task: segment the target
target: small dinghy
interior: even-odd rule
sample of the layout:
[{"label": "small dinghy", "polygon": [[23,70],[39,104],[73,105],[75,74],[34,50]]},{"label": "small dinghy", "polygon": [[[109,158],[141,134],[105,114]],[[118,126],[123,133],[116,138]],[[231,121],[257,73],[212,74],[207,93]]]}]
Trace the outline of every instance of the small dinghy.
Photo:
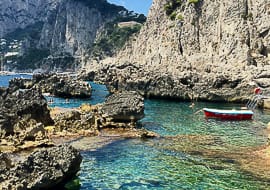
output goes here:
[{"label": "small dinghy", "polygon": [[215,118],[227,120],[248,120],[252,119],[253,113],[251,110],[228,110],[216,109],[204,108],[203,110],[206,117],[209,118]]}]

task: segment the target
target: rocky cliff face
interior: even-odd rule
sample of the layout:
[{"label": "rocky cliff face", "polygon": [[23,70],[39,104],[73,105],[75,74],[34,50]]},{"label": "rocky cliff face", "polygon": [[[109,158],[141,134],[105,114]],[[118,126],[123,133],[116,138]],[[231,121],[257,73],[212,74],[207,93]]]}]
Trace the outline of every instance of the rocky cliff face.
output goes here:
[{"label": "rocky cliff face", "polygon": [[72,0],[66,1],[59,1],[55,7],[48,11],[44,26],[43,27],[39,44],[39,47],[44,48],[50,47],[51,51],[57,53],[66,52],[72,55],[83,55],[92,45],[96,37],[97,32],[107,19],[103,17],[101,13],[95,8],[90,8],[81,2]]},{"label": "rocky cliff face", "polygon": [[270,3],[266,0],[244,0],[238,1],[230,0],[226,1],[216,0],[200,0],[196,3],[190,3],[190,1],[184,0],[175,10],[176,15],[174,20],[170,19],[165,10],[165,5],[172,0],[154,0],[149,16],[139,35],[129,42],[123,50],[114,58],[105,60],[97,72],[96,79],[107,83],[111,88],[116,90],[127,89],[137,90],[146,95],[152,96],[173,97],[187,99],[194,99],[224,101],[243,101],[252,93],[252,89],[256,86],[262,87],[266,93],[270,93],[270,43]]},{"label": "rocky cliff face", "polygon": [[47,10],[54,6],[57,0],[18,0],[14,1],[10,0],[1,0],[0,5],[0,26],[1,24],[0,33],[0,37],[2,37],[18,28],[24,28],[29,25],[33,24],[37,22],[42,21],[46,18],[46,11],[44,10]]},{"label": "rocky cliff face", "polygon": [[[35,61],[36,67],[40,67],[40,65],[47,65],[46,69],[52,70],[55,67],[60,67],[65,68],[63,62],[66,62],[69,67],[74,69],[74,63],[72,66],[72,62],[76,62],[77,64],[89,55],[94,42],[98,34],[102,29],[105,23],[114,19],[118,16],[120,11],[128,11],[122,7],[121,7],[107,3],[107,1],[93,0],[15,0],[3,0],[0,4],[0,37],[18,39],[22,44],[23,52],[27,52],[27,49],[31,49],[31,51],[26,59],[17,62],[30,62],[34,59],[31,57],[40,57],[40,60]],[[45,59],[48,55],[41,52],[39,56],[32,55],[33,49],[48,50],[54,56]]]}]

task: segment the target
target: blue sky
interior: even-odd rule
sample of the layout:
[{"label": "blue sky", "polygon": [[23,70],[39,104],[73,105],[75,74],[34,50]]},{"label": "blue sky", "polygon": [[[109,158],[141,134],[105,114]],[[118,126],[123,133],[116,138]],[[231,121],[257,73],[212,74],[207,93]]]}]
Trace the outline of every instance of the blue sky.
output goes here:
[{"label": "blue sky", "polygon": [[152,3],[152,0],[108,0],[108,2],[123,6],[127,9],[129,10],[133,10],[133,11],[138,13],[142,13],[146,15],[147,15],[149,10]]}]

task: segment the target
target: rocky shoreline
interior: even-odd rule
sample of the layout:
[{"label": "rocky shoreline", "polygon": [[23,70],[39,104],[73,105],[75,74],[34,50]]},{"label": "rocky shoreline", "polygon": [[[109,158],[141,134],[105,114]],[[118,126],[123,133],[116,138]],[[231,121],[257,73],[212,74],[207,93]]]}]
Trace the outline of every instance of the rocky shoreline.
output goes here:
[{"label": "rocky shoreline", "polygon": [[[151,138],[159,136],[154,133],[141,128],[136,128],[136,122],[144,117],[144,98],[136,92],[126,92],[116,93],[108,97],[105,103],[93,106],[87,104],[75,109],[49,108],[46,100],[42,94],[44,91],[52,93],[55,95],[63,94],[67,95],[67,92],[72,92],[66,85],[80,86],[80,92],[84,92],[86,86],[88,93],[91,88],[89,84],[85,86],[79,81],[74,80],[70,83],[71,77],[45,76],[34,76],[32,80],[28,79],[15,79],[11,81],[9,88],[1,88],[0,93],[0,133],[1,137],[0,144],[0,157],[3,158],[1,164],[0,188],[5,189],[50,189],[64,183],[79,171],[81,159],[80,153],[75,149],[66,144],[79,138],[84,137],[101,136],[105,134],[108,136],[126,138]],[[16,162],[6,154],[20,153],[25,150],[30,151],[21,161]],[[59,80],[61,84],[65,83],[62,89],[64,89],[65,93],[59,93],[59,84],[55,85]],[[69,93],[68,97],[78,97],[77,94]]]},{"label": "rocky shoreline", "polygon": [[[0,188],[9,187],[14,189],[41,188],[47,189],[62,185],[74,176],[75,176],[80,167],[81,157],[78,150],[92,148],[98,144],[108,143],[123,138],[148,138],[161,137],[157,134],[146,130],[142,128],[137,128],[136,122],[144,117],[144,98],[139,92],[131,91],[116,91],[101,104],[95,105],[84,104],[75,109],[59,108],[48,108],[48,104],[42,94],[43,87],[38,81],[44,80],[47,86],[51,86],[50,78],[55,78],[51,75],[47,81],[43,75],[41,80],[36,79],[40,77],[34,77],[33,81],[21,79],[16,79],[11,82],[9,88],[1,88],[0,93],[1,94],[0,105],[2,108],[0,112],[0,132],[1,136],[0,147],[0,157],[3,158],[1,164]],[[24,168],[31,168],[33,163],[28,160],[34,160],[44,154],[48,155],[40,158],[36,163],[45,161],[51,163],[56,159],[54,152],[67,151],[72,151],[67,155],[74,155],[70,157],[62,157],[63,161],[58,162],[68,162],[71,166],[64,166],[72,169],[66,172],[62,172],[59,176],[58,166],[54,165],[47,170],[42,166],[37,170],[28,171]],[[263,171],[261,167],[254,169],[254,165],[247,165],[253,155],[242,158],[233,153],[230,156],[242,165],[242,169],[255,175]],[[268,160],[267,154],[269,147],[260,147],[257,149],[252,149],[252,152],[259,156],[255,159],[260,162]],[[191,154],[200,152],[207,157],[212,157],[219,154],[224,156],[222,152],[212,152],[206,148],[197,150],[195,146],[187,151]],[[8,155],[15,153],[17,154],[25,150],[29,152],[17,161]],[[195,137],[199,145],[207,138],[210,143],[213,137],[203,137]],[[174,138],[166,137],[162,137],[159,142],[174,141]],[[190,144],[191,135],[181,140],[184,144],[186,138]],[[35,175],[46,176],[46,180],[41,177],[36,179]],[[268,178],[268,173],[263,172],[263,178]],[[74,150],[69,144],[76,147]],[[248,155],[244,151],[243,155]],[[177,141],[178,137],[174,137]]]}]

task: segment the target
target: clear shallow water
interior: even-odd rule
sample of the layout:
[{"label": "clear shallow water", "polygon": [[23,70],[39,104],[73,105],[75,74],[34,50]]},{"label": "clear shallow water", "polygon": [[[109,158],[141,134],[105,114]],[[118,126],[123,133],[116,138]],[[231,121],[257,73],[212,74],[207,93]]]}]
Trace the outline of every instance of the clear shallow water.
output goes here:
[{"label": "clear shallow water", "polygon": [[[265,189],[269,189],[270,183],[264,182],[241,171],[236,163],[223,163],[218,159],[211,159],[196,155],[191,155],[182,150],[164,148],[161,143],[170,143],[170,141],[162,141],[162,139],[143,140],[139,139],[126,139],[115,141],[95,150],[87,151],[82,152],[83,160],[79,177],[81,185],[79,189],[85,190],[98,189],[132,189],[136,190],[153,189],[163,189],[218,190],[245,189],[250,190]],[[150,130],[158,133],[165,137],[181,135],[199,135],[203,136],[208,135],[220,138],[223,143],[217,144],[212,148],[227,150],[227,146],[240,147],[256,146],[264,144],[267,139],[263,132],[266,123],[270,122],[270,115],[269,111],[260,111],[256,110],[254,120],[250,121],[232,121],[206,120],[200,111],[203,107],[216,108],[239,108],[243,105],[227,104],[201,103],[195,103],[195,107],[191,110],[189,102],[183,102],[159,100],[145,100],[145,118],[140,122],[142,126]],[[84,103],[91,103],[93,104],[103,102],[108,93],[104,86],[92,84],[93,88],[93,95],[91,99],[87,100],[72,99],[67,105],[64,99],[55,99],[55,104],[50,106],[73,107],[78,106]],[[178,146],[177,141],[172,146]],[[3,85],[2,78],[0,78]]]},{"label": "clear shallow water", "polygon": [[44,97],[48,100],[52,98],[53,98],[53,103],[49,105],[51,106],[49,107],[56,107],[73,108],[78,107],[83,104],[87,104],[96,105],[96,104],[104,102],[109,93],[105,85],[99,85],[92,82],[90,82],[90,84],[92,88],[92,94],[91,98],[87,99],[80,99],[72,98],[74,99],[69,99],[67,104],[67,102],[66,99],[57,97]]},{"label": "clear shallow water", "polygon": [[84,158],[83,160],[81,173],[79,177],[82,185],[81,189],[85,190],[98,189],[132,189],[136,190],[141,189],[188,189],[192,190],[211,189],[245,189],[254,190],[267,188],[267,183],[257,181],[248,175],[241,172],[229,164],[225,168],[219,169],[210,169],[207,165],[211,162],[202,158],[188,155],[180,152],[176,152],[158,149],[152,146],[148,146],[146,142],[134,139],[132,140],[123,140],[112,143],[95,151],[83,152],[82,154]]},{"label": "clear shallow water", "polygon": [[240,109],[242,105],[232,104],[210,103],[197,102],[193,108],[190,108],[190,103],[186,102],[181,102],[161,100],[145,100],[145,118],[141,122],[144,127],[165,136],[182,135],[190,135],[194,134],[218,136],[228,143],[238,145],[236,146],[254,145],[258,145],[265,142],[265,137],[261,133],[265,126],[262,125],[263,121],[266,125],[270,120],[270,115],[257,110],[255,111],[254,120],[242,121],[229,121],[210,119],[206,120],[202,111],[202,108],[206,107],[210,108],[233,109]]},{"label": "clear shallow water", "polygon": [[[150,189],[183,189],[198,190],[211,189],[215,190],[228,189],[246,189],[250,190],[265,189],[269,189],[270,184],[259,180],[239,170],[237,164],[230,163],[219,163],[219,159],[208,159],[200,156],[190,155],[181,151],[173,151],[160,146],[160,139],[148,140],[129,139],[117,141],[94,151],[83,152],[83,158],[82,169],[79,178],[82,184],[81,189]],[[214,149],[223,149],[228,152],[225,146],[241,147],[263,145],[266,141],[266,136],[262,134],[265,127],[261,122],[270,122],[270,115],[256,111],[255,118],[253,121],[230,121],[208,120],[205,119],[202,112],[196,112],[204,107],[212,107],[240,108],[242,105],[228,104],[224,105],[211,103],[196,103],[193,110],[189,107],[190,103],[182,102],[159,100],[145,100],[145,118],[141,121],[141,125],[164,136],[187,135],[209,135],[220,138],[224,142],[220,145],[215,145]],[[177,146],[176,143],[171,146]],[[214,164],[215,167],[210,167]]]}]

